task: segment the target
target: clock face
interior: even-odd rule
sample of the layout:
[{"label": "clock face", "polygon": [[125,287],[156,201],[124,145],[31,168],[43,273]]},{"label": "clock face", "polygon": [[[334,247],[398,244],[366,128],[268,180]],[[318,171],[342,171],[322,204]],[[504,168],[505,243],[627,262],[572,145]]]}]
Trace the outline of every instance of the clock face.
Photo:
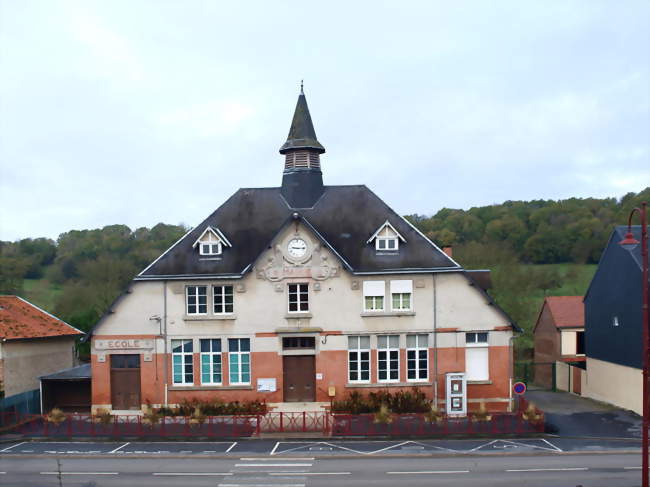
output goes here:
[{"label": "clock face", "polygon": [[305,256],[307,252],[307,243],[303,239],[299,238],[295,238],[290,240],[288,244],[287,251],[289,255],[294,258],[301,258]]}]

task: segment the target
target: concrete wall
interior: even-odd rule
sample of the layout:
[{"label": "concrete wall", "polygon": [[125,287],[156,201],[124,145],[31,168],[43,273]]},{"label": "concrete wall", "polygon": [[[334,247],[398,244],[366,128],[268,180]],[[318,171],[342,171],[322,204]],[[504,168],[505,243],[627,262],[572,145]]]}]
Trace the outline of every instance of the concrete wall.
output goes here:
[{"label": "concrete wall", "polygon": [[18,341],[9,341],[2,343],[2,357],[4,373],[4,385],[5,395],[8,396],[39,388],[39,382],[38,377],[74,366],[74,346],[75,338],[51,338],[45,339]]},{"label": "concrete wall", "polygon": [[[282,336],[288,332],[312,334],[316,337],[316,373],[323,376],[316,384],[317,400],[328,401],[327,388],[334,384],[339,399],[354,388],[366,390],[410,387],[414,384],[406,381],[405,334],[410,333],[429,333],[429,380],[418,384],[428,395],[433,395],[433,377],[437,370],[439,396],[444,397],[444,373],[465,371],[465,331],[489,331],[489,356],[490,380],[469,385],[469,400],[492,399],[498,409],[506,408],[509,398],[512,331],[506,320],[461,273],[357,276],[344,270],[338,258],[320,245],[305,227],[297,230],[314,251],[313,259],[297,266],[282,258],[282,266],[268,270],[280,260],[280,251],[296,232],[293,226],[279,236],[257,263],[254,269],[239,280],[197,280],[158,282],[136,282],[95,331],[93,339],[93,406],[110,407],[110,361],[99,362],[99,355],[106,352],[95,348],[96,341],[117,338],[145,338],[154,341],[151,360],[141,360],[143,383],[142,401],[154,403],[179,403],[182,398],[219,396],[223,400],[260,398],[260,394],[253,389],[258,378],[276,377],[278,392],[263,394],[263,398],[269,402],[282,401]],[[229,386],[225,372],[222,387],[200,386],[198,338],[220,338],[251,338],[252,386]],[[225,285],[234,285],[234,314],[225,316],[186,316],[185,291],[187,285]],[[171,381],[171,361],[164,355],[170,348],[170,340],[195,338],[194,355],[195,382],[193,386],[168,386],[167,399],[164,393],[166,380]],[[371,334],[371,383],[359,385],[347,382],[347,337],[351,334]],[[376,383],[376,334],[400,334],[400,381],[392,384]],[[394,312],[390,311],[390,280],[413,280],[412,312]],[[363,280],[385,281],[385,312],[369,313],[364,311]],[[288,283],[309,283],[309,313],[292,314],[287,311]],[[167,333],[166,341],[159,333],[161,324],[153,316],[166,317]],[[327,278],[317,279],[312,269],[326,268]],[[227,371],[227,354],[223,353],[223,370]],[[282,276],[268,278],[278,271]]]},{"label": "concrete wall", "polygon": [[640,415],[642,414],[642,373],[641,369],[624,366],[587,357],[587,365],[586,378],[582,384],[582,395],[601,401],[610,403],[622,408],[631,410]]}]

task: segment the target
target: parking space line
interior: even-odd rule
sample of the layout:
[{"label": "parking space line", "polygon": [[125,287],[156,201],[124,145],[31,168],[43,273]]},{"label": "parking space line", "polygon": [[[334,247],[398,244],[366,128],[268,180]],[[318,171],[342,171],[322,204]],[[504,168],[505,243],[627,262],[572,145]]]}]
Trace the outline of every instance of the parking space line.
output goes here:
[{"label": "parking space line", "polygon": [[543,441],[554,449],[559,452],[563,452],[564,451],[555,445],[551,443],[545,439],[542,439],[542,441]]},{"label": "parking space line", "polygon": [[225,453],[229,453],[237,444],[239,442],[233,442],[233,443],[225,452]]},{"label": "parking space line", "polygon": [[[261,457],[243,457],[238,459],[241,461],[279,461],[275,458]],[[311,461],[315,460],[315,457],[282,457],[282,461]]]},{"label": "parking space line", "polygon": [[270,472],[269,475],[272,476],[314,476],[325,475],[323,476],[332,475],[350,475],[352,472]]},{"label": "parking space line", "polygon": [[19,443],[6,448],[2,450],[0,450],[0,453],[6,452],[13,448],[17,447],[24,444],[29,443],[26,441]]},{"label": "parking space line", "polygon": [[274,447],[270,453],[270,455],[274,455],[276,450],[278,447],[280,443],[281,442],[276,442],[275,446]]},{"label": "parking space line", "polygon": [[118,452],[121,449],[125,447],[131,443],[129,442],[126,443],[120,446],[109,452],[108,453],[110,454]]},{"label": "parking space line", "polygon": [[311,467],[314,465],[311,463],[279,463],[275,464],[267,463],[243,463],[241,464],[235,464],[235,467]]}]

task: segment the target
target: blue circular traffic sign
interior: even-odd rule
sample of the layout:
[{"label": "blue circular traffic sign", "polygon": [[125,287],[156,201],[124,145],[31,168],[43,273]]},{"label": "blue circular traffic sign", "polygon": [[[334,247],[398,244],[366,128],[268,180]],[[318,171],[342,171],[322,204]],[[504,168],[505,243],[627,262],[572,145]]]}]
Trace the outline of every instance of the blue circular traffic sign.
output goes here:
[{"label": "blue circular traffic sign", "polygon": [[521,382],[516,382],[513,386],[513,392],[518,395],[523,395],[526,391],[526,387],[525,383]]}]

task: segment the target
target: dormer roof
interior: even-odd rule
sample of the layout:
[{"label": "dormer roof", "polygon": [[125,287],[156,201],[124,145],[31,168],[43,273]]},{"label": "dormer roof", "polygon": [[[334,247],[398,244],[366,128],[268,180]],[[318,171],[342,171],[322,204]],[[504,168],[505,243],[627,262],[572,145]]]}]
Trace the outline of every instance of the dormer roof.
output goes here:
[{"label": "dormer roof", "polygon": [[218,228],[214,228],[208,225],[205,229],[192,245],[192,248],[195,248],[199,243],[203,241],[206,236],[211,234],[224,245],[228,247],[232,247],[232,244],[228,240]]},{"label": "dormer roof", "polygon": [[398,237],[402,242],[406,242],[405,238],[402,236],[388,220],[386,220],[375,232],[367,241],[366,243],[370,243],[376,239],[381,233],[384,229],[389,228],[394,234],[394,236]]}]

